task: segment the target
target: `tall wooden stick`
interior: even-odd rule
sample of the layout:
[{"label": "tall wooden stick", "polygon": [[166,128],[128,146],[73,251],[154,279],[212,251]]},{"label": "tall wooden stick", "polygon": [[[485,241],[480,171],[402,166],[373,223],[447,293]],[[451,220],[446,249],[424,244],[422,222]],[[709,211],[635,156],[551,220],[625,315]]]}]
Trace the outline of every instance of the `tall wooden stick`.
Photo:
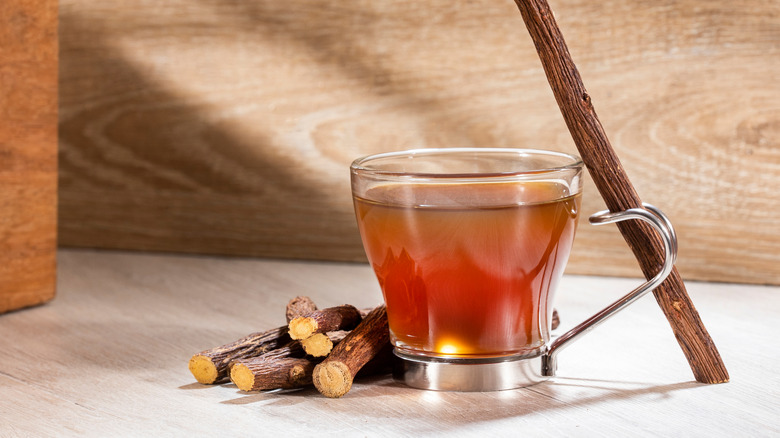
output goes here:
[{"label": "tall wooden stick", "polygon": [[[598,118],[562,35],[546,0],[515,0],[534,44],[559,107],[580,154],[596,186],[609,209],[614,212],[643,206],[641,201],[614,151]],[[675,268],[666,281],[653,291],[656,299],[665,314],[697,380],[703,383],[721,383],[729,380],[728,373],[716,348],[687,293],[681,277]],[[649,279],[659,271],[663,263],[663,243],[650,227],[638,221],[618,222],[619,229],[638,261],[645,276]]]}]

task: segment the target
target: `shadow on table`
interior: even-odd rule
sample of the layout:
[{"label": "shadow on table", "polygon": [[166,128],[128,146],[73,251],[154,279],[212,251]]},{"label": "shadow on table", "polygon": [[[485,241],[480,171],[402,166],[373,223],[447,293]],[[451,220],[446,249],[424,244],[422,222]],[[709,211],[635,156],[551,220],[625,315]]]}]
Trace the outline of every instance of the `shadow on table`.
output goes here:
[{"label": "shadow on table", "polygon": [[[667,398],[672,392],[704,386],[694,381],[657,385],[640,382],[619,381],[557,377],[553,380],[521,389],[480,393],[427,391],[411,389],[387,376],[377,376],[359,380],[346,396],[338,400],[329,399],[322,396],[312,387],[296,390],[282,390],[253,393],[237,392],[241,397],[223,401],[222,404],[237,405],[261,404],[264,409],[308,403],[323,405],[333,414],[342,414],[349,418],[368,417],[401,419],[418,432],[441,431],[442,427],[455,426],[522,416],[562,409],[586,408],[618,400],[624,400],[656,395]],[[577,394],[585,391],[598,394],[581,397]],[[366,399],[371,399],[372,409],[366,409]]]}]

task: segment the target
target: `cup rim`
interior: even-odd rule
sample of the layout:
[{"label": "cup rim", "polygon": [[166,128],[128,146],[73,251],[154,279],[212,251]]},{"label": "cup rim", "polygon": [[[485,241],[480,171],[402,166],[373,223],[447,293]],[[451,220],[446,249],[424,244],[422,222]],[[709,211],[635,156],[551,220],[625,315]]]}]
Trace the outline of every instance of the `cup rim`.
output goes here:
[{"label": "cup rim", "polygon": [[[470,147],[468,148],[422,148],[373,154],[355,159],[350,166],[352,173],[366,173],[377,176],[386,177],[399,177],[437,179],[503,178],[508,177],[537,176],[544,174],[559,172],[583,167],[584,163],[579,156],[562,152],[542,149],[520,148],[486,148]],[[472,153],[474,152],[494,154],[541,155],[565,158],[569,160],[565,165],[520,171],[490,172],[440,173],[382,170],[367,165],[369,162],[387,158],[426,156],[441,154],[446,155],[461,153]]]}]

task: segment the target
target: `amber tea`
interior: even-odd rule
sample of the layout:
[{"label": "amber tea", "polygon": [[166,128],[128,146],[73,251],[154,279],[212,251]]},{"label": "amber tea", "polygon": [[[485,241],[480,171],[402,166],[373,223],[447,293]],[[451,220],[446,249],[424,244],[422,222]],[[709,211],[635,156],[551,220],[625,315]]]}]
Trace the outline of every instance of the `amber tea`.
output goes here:
[{"label": "amber tea", "polygon": [[[383,292],[392,342],[403,366],[400,372],[404,381],[419,387],[439,387],[449,385],[441,365],[497,364],[479,369],[499,376],[493,385],[475,384],[474,388],[503,388],[516,386],[517,380],[506,380],[500,364],[540,355],[549,343],[553,297],[571,250],[580,209],[582,162],[578,157],[550,151],[515,149],[472,149],[428,149],[380,154],[356,160],[351,166],[352,190],[357,221],[365,251]],[[458,374],[462,368],[447,368]]]},{"label": "amber tea", "polygon": [[580,193],[571,193],[567,185],[552,181],[517,181],[437,184],[406,184],[390,183],[373,187],[362,197],[354,197],[357,219],[365,250],[383,291],[394,345],[410,353],[437,356],[475,357],[513,355],[537,350],[548,341],[553,295],[571,250],[580,204]]}]

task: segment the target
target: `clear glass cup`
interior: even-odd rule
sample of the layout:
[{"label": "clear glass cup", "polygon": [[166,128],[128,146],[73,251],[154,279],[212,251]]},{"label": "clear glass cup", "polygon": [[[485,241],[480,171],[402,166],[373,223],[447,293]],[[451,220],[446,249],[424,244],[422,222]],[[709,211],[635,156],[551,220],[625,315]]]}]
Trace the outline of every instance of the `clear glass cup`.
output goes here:
[{"label": "clear glass cup", "polygon": [[356,216],[364,248],[377,277],[385,299],[392,341],[397,356],[408,360],[449,363],[504,361],[508,357],[538,355],[549,341],[554,293],[569,256],[580,212],[583,163],[579,157],[557,152],[529,149],[453,148],[449,149],[425,149],[379,154],[354,160],[351,167],[352,190]]}]

